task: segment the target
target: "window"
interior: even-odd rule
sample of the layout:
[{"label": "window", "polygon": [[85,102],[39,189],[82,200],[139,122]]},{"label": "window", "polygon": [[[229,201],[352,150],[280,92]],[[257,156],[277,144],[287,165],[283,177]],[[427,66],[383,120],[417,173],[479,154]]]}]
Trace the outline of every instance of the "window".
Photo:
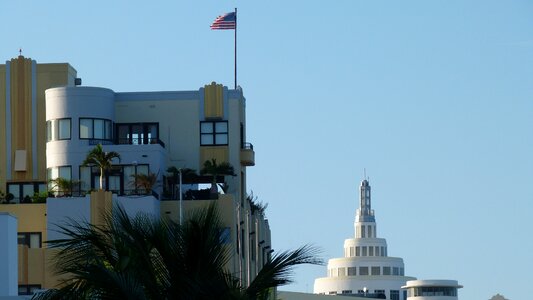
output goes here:
[{"label": "window", "polygon": [[91,189],[91,167],[86,166],[86,167],[81,166],[79,167],[79,171],[80,187],[81,191],[90,191]]},{"label": "window", "polygon": [[380,272],[380,267],[371,267],[371,275],[373,275],[377,276],[381,275]]},{"label": "window", "polygon": [[115,125],[116,135],[118,144],[130,144],[135,145],[152,144],[156,144],[165,145],[159,139],[159,123],[121,123]]},{"label": "window", "polygon": [[383,275],[391,275],[391,267],[383,267]]},{"label": "window", "polygon": [[88,139],[93,137],[93,120],[91,119],[80,119],[79,130],[80,130],[79,134],[79,138],[82,139]]},{"label": "window", "polygon": [[349,267],[347,268],[348,274],[348,276],[355,276],[356,274],[356,267]]},{"label": "window", "polygon": [[376,296],[380,296],[381,295],[385,296],[386,294],[385,295],[385,290],[377,289],[379,290],[374,290],[374,294],[376,294]]},{"label": "window", "polygon": [[368,247],[364,246],[362,248],[362,256],[367,256],[367,248]]},{"label": "window", "polygon": [[42,241],[41,234],[40,232],[34,233],[23,232],[19,232],[18,235],[18,245],[25,245],[29,247],[30,248],[41,248],[42,246]]},{"label": "window", "polygon": [[36,291],[41,289],[41,285],[18,285],[18,295],[33,295]]},{"label": "window", "polygon": [[374,247],[373,246],[369,246],[369,256],[374,256]]},{"label": "window", "polygon": [[399,268],[397,267],[393,267],[393,275],[399,276],[397,275],[399,275]]},{"label": "window", "polygon": [[66,140],[71,139],[71,120],[69,117],[64,119],[50,120],[46,122],[46,138],[47,142],[58,140]]},{"label": "window", "polygon": [[350,247],[349,250],[349,257],[353,257],[354,255],[354,247]]},{"label": "window", "polygon": [[368,275],[369,275],[369,268],[367,267],[360,267],[359,270],[359,275],[363,276]]},{"label": "window", "polygon": [[106,119],[84,118],[79,118],[79,139],[91,139],[108,140],[112,140],[112,122]]},{"label": "window", "polygon": [[47,121],[46,124],[46,141],[48,142],[52,141],[52,131],[53,133],[52,126],[52,121]]},{"label": "window", "polygon": [[342,294],[352,294],[352,290],[342,290]]},{"label": "window", "polygon": [[346,268],[342,267],[343,268],[338,268],[338,276],[341,277],[347,276],[346,275]]},{"label": "window", "polygon": [[71,166],[61,166],[59,167],[48,168],[47,170],[48,176],[48,180],[56,179],[57,178],[61,178],[65,179],[70,180],[72,179],[72,175]]},{"label": "window", "polygon": [[399,294],[399,290],[390,290],[390,299],[393,300],[400,300]]},{"label": "window", "polygon": [[231,228],[229,227],[223,227],[220,234],[220,239],[223,244],[229,244],[231,241],[231,233],[230,235]]},{"label": "window", "polygon": [[400,268],[400,276],[404,276],[404,268]]},{"label": "window", "polygon": [[256,249],[255,244],[253,236],[251,239],[250,237],[250,246],[249,244],[250,250],[250,259],[253,261],[255,261],[255,255],[256,257],[255,252]]},{"label": "window", "polygon": [[7,192],[12,194],[15,197],[9,203],[32,203],[32,198],[36,193],[43,192],[47,191],[47,185],[43,182],[28,182],[24,183],[7,183]]},{"label": "window", "polygon": [[356,256],[359,257],[360,255],[360,246],[356,246]]},{"label": "window", "polygon": [[365,225],[362,225],[361,228],[361,232],[362,236],[360,237],[365,238],[365,233],[366,233],[365,229]]},{"label": "window", "polygon": [[228,121],[201,121],[200,124],[200,145],[228,145]]},{"label": "window", "polygon": [[411,296],[417,297],[420,296],[451,296],[456,297],[457,295],[457,288],[451,287],[414,287],[409,290],[410,297]]},{"label": "window", "polygon": [[241,254],[241,256],[244,260],[245,256],[244,250],[245,240],[245,233],[244,229],[241,229],[241,248],[242,246],[241,251],[242,249]]},{"label": "window", "polygon": [[[47,168],[47,175],[49,182],[49,190],[55,191],[57,196],[66,195],[72,195],[73,190],[79,187],[76,185],[72,184],[72,173],[71,166],[58,166],[60,167]],[[57,182],[50,182],[50,180],[58,179],[59,178],[65,179],[65,181]]]},{"label": "window", "polygon": [[376,256],[380,256],[380,247],[376,246],[375,249],[375,254]]},{"label": "window", "polygon": [[70,139],[71,137],[71,119],[59,119],[58,122],[59,126],[58,127],[58,139],[61,140]]}]

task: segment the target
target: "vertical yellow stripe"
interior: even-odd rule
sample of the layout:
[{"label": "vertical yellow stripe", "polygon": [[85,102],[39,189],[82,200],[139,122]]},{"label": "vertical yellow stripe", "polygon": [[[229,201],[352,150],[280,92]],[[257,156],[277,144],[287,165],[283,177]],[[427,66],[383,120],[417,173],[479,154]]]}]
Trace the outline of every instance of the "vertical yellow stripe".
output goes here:
[{"label": "vertical yellow stripe", "polygon": [[32,122],[32,95],[31,60],[20,56],[16,59],[11,59],[11,99],[5,99],[11,102],[11,126],[12,130],[11,141],[12,148],[9,154],[13,163],[15,160],[15,150],[26,150],[26,171],[17,171],[11,170],[13,179],[20,181],[25,180],[32,180],[32,130],[31,126]]},{"label": "vertical yellow stripe", "polygon": [[205,118],[223,118],[223,85],[213,82],[209,85],[205,85],[204,90],[204,114]]},{"label": "vertical yellow stripe", "polygon": [[6,128],[5,124],[6,116],[6,65],[0,65],[0,141],[2,142],[0,145],[0,190],[3,191],[6,185],[7,169],[6,144],[9,141],[6,141]]}]

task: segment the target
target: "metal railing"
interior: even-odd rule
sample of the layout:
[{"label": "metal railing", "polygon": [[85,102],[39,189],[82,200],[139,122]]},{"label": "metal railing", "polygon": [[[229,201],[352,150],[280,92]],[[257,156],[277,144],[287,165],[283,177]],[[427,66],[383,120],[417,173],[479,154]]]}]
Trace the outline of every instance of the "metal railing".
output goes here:
[{"label": "metal railing", "polygon": [[244,149],[253,150],[253,144],[248,142],[246,142],[242,144],[241,149]]},{"label": "metal railing", "polygon": [[158,144],[165,148],[165,143],[160,140],[157,138],[118,138],[114,140],[94,139],[89,139],[89,145],[95,145],[99,144],[104,145],[116,145],[114,144],[123,145],[139,145],[154,144]]}]

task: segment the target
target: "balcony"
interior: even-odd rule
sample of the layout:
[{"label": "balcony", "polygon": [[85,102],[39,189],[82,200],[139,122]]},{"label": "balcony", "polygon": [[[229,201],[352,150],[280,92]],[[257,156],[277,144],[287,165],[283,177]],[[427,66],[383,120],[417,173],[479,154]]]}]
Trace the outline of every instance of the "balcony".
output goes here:
[{"label": "balcony", "polygon": [[241,148],[240,155],[240,157],[241,165],[246,166],[254,166],[255,164],[255,153],[253,149],[253,145],[250,143],[244,143]]},{"label": "balcony", "polygon": [[165,148],[165,143],[159,139],[157,138],[118,138],[114,140],[94,139],[90,139],[89,141],[89,145],[95,145],[99,144],[104,145],[141,145],[154,144],[158,144]]}]

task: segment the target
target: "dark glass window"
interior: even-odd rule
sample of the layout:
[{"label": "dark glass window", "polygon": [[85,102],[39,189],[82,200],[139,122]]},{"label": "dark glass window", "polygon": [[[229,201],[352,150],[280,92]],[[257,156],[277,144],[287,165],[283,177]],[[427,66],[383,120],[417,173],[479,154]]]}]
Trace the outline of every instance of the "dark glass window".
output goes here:
[{"label": "dark glass window", "polygon": [[201,145],[228,145],[228,121],[204,121],[200,123],[200,141]]},{"label": "dark glass window", "polygon": [[58,140],[67,140],[71,139],[71,120],[69,117],[64,119],[50,120],[46,122],[46,138],[47,142]]},{"label": "dark glass window", "polygon": [[41,289],[41,285],[18,285],[18,295],[33,295],[36,291]]},{"label": "dark glass window", "polygon": [[18,235],[18,245],[25,245],[29,247],[30,248],[41,248],[42,246],[42,237],[40,232],[33,233],[29,232],[19,232]]},{"label": "dark glass window", "polygon": [[122,123],[115,125],[116,135],[118,144],[131,144],[136,145],[161,143],[159,140],[159,123]]},{"label": "dark glass window", "polygon": [[112,122],[106,119],[86,118],[79,118],[79,139],[89,139],[108,140],[112,140]]}]

